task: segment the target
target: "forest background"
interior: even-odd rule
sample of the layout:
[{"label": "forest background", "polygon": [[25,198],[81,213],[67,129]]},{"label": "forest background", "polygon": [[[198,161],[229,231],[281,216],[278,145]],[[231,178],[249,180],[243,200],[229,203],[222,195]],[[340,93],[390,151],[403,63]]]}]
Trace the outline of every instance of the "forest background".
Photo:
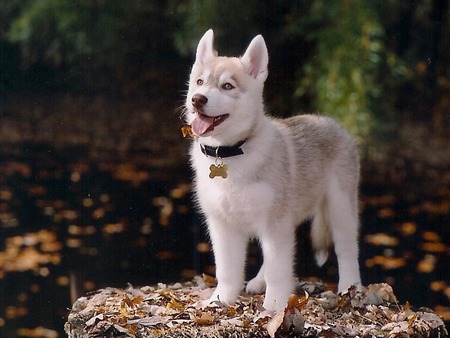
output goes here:
[{"label": "forest background", "polygon": [[448,2],[440,0],[428,1],[337,1],[241,1],[230,0],[221,2],[196,0],[155,2],[135,0],[125,2],[117,0],[82,0],[78,1],[50,0],[25,1],[12,0],[0,2],[0,89],[3,100],[19,93],[51,94],[72,93],[91,96],[100,95],[113,99],[144,97],[151,101],[167,99],[167,114],[175,101],[179,101],[199,37],[209,28],[215,28],[217,48],[225,55],[239,55],[250,39],[257,34],[263,34],[270,51],[270,77],[265,95],[269,113],[279,116],[287,116],[302,111],[317,111],[337,118],[366,144],[373,130],[388,133],[395,132],[405,119],[432,122],[442,133],[445,128],[445,115],[449,108],[449,38]]}]

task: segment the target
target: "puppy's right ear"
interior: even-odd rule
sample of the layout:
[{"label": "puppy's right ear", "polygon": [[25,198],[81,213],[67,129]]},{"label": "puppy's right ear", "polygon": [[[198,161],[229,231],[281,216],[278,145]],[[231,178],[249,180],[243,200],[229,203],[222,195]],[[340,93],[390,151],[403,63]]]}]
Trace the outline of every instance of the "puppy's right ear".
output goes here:
[{"label": "puppy's right ear", "polygon": [[200,64],[204,64],[216,56],[217,56],[217,52],[214,50],[213,45],[214,34],[212,29],[209,29],[203,36],[200,40],[198,46],[197,45],[196,58],[195,63]]}]

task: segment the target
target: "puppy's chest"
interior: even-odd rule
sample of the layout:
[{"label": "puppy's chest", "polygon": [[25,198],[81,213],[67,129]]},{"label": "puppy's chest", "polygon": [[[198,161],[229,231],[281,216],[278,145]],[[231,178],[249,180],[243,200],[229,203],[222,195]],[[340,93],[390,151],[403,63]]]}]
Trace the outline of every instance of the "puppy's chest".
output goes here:
[{"label": "puppy's chest", "polygon": [[237,180],[232,177],[226,179],[218,178],[211,179],[202,177],[197,179],[197,193],[202,210],[208,216],[212,216],[230,220],[236,223],[248,223],[261,216],[262,210],[269,210],[272,204],[274,193],[268,184],[261,182],[245,182],[245,180]]}]

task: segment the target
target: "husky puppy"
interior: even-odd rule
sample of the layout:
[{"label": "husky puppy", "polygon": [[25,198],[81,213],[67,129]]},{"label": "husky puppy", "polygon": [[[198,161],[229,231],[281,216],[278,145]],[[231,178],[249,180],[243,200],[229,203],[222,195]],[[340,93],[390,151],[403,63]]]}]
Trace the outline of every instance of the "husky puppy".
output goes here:
[{"label": "husky puppy", "polygon": [[358,262],[358,216],[357,212],[359,169],[358,155],[354,142],[347,132],[330,118],[313,115],[305,115],[284,119],[276,119],[266,116],[263,101],[263,87],[268,74],[268,53],[264,39],[259,35],[253,39],[242,57],[219,57],[213,47],[213,31],[209,30],[202,37],[196,50],[196,59],[191,72],[185,110],[185,118],[193,133],[194,139],[190,153],[195,175],[196,199],[206,219],[215,257],[218,285],[208,302],[218,301],[233,305],[243,288],[247,245],[250,238],[257,238],[262,248],[264,262],[257,276],[247,283],[246,291],[250,293],[265,293],[264,308],[279,312],[286,307],[288,297],[295,289],[294,265],[296,226],[306,219],[312,219],[311,237],[318,264],[326,262],[330,245],[334,243],[339,265],[339,291],[344,292],[352,285],[361,283]]}]

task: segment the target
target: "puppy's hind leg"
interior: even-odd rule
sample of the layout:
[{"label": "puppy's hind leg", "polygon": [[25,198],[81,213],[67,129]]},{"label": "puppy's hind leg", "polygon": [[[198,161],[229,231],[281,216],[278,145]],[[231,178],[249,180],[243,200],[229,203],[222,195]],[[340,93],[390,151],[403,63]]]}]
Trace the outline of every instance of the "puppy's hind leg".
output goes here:
[{"label": "puppy's hind leg", "polygon": [[358,230],[357,197],[356,189],[342,189],[340,183],[336,177],[332,177],[330,183],[326,199],[326,203],[327,219],[330,224],[330,228],[338,261],[339,275],[339,281],[338,288],[339,292],[345,292],[350,286],[355,285],[360,286],[361,282],[358,259]]},{"label": "puppy's hind leg", "polygon": [[254,294],[261,294],[265,291],[266,287],[266,283],[264,277],[264,263],[263,263],[257,275],[247,283],[246,290],[247,293]]}]

